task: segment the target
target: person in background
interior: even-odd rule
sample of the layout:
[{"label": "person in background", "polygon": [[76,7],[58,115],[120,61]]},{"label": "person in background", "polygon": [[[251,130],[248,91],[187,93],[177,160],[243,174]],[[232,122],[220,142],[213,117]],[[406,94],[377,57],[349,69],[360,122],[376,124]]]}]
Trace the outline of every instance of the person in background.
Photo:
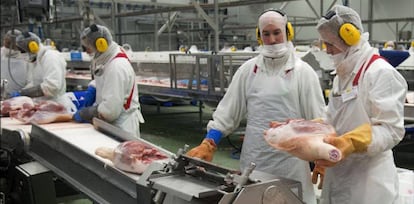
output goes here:
[{"label": "person in background", "polygon": [[384,45],[383,49],[386,50],[394,50],[396,47],[394,41],[388,41],[384,43]]},{"label": "person in background", "polygon": [[104,120],[133,134],[137,137],[140,137],[139,124],[145,122],[140,111],[140,106],[138,98],[138,88],[135,82],[135,73],[126,53],[123,50],[116,42],[112,41],[112,36],[108,28],[100,25],[93,24],[84,29],[80,36],[82,44],[88,54],[93,55],[91,63],[91,68],[96,86],[96,102],[91,106],[83,107],[74,114],[73,119],[78,122],[91,122],[94,117]]},{"label": "person in background", "polygon": [[65,96],[66,88],[66,82],[65,78],[66,70],[66,61],[57,50],[52,49],[42,44],[39,37],[35,34],[31,32],[23,32],[16,37],[16,45],[22,52],[27,53],[28,61],[33,64],[33,67],[29,69],[28,78],[28,84],[23,88],[18,91],[12,93],[12,96],[28,96],[33,98],[37,98],[41,100],[53,100],[65,106],[68,112],[72,112],[76,111],[76,108],[70,99]]},{"label": "person in background", "polygon": [[261,14],[258,20],[258,41],[263,44],[259,55],[245,62],[236,72],[226,93],[218,105],[207,126],[207,134],[200,145],[190,150],[187,155],[211,161],[221,138],[230,134],[238,127],[243,119],[247,118],[247,122],[240,160],[240,168],[243,172],[252,162],[256,164],[256,170],[301,182],[304,201],[308,204],[315,204],[316,200],[313,186],[311,182],[311,172],[309,163],[282,151],[276,149],[267,144],[262,133],[268,128],[271,121],[284,121],[295,118],[312,119],[324,116],[325,104],[317,74],[310,66],[295,55],[293,46],[290,41],[293,35],[293,28],[288,24],[287,17],[282,11],[271,9]]},{"label": "person in background", "polygon": [[5,98],[9,98],[12,93],[18,91],[22,88],[26,86],[27,82],[27,76],[29,65],[24,59],[24,57],[21,53],[16,46],[16,37],[22,32],[14,28],[14,30],[9,30],[5,35],[3,39],[3,45],[1,48],[1,79],[7,80],[7,84],[2,95]]},{"label": "person in background", "polygon": [[334,80],[329,100],[325,123],[326,122],[334,126],[338,136],[325,138],[324,142],[334,145],[343,153],[340,162],[334,163],[324,160],[317,160],[313,177],[324,173],[321,200],[320,204],[350,204],[395,203],[398,195],[398,178],[393,156],[392,148],[400,142],[404,136],[404,105],[407,89],[407,83],[397,70],[390,65],[386,60],[382,59],[368,41],[368,33],[364,33],[360,17],[357,12],[350,8],[337,4],[320,19],[316,28],[327,47],[327,52],[332,55],[337,74]]}]

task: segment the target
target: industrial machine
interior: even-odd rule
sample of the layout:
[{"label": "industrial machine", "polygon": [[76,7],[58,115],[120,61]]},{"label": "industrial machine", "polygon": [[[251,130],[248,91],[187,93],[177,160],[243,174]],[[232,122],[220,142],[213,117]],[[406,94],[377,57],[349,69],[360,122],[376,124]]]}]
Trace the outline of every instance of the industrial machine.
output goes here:
[{"label": "industrial machine", "polygon": [[[32,159],[15,167],[17,180],[22,181],[24,188],[20,188],[16,193],[26,199],[23,203],[54,203],[36,199],[46,191],[51,195],[59,189],[54,189],[50,182],[54,175],[60,178],[97,203],[161,203],[165,204],[198,203],[217,203],[221,204],[234,203],[262,203],[266,204],[275,203],[302,203],[302,188],[299,182],[274,176],[254,170],[255,166],[252,162],[251,167],[242,172],[221,167],[211,163],[194,158],[185,156],[187,146],[181,148],[174,154],[142,139],[133,137],[127,132],[98,119],[94,118],[93,124],[65,123],[57,123],[42,125],[22,125],[7,118],[2,118],[2,146],[13,146],[19,152],[28,154]],[[118,169],[109,161],[99,157],[93,153],[98,146],[114,146],[125,140],[138,140],[154,147],[169,156],[169,159],[163,162],[154,162],[140,175],[125,172]],[[39,182],[43,182],[40,188]]]}]

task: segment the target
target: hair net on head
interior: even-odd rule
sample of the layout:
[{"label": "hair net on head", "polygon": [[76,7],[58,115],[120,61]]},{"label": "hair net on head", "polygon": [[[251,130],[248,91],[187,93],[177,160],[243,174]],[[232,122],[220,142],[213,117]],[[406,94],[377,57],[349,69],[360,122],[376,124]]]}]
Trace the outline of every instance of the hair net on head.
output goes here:
[{"label": "hair net on head", "polygon": [[330,14],[323,17],[318,21],[317,29],[321,36],[321,40],[328,43],[333,45],[344,52],[349,46],[345,42],[340,36],[339,31],[341,27],[344,23],[350,23],[358,29],[361,35],[363,32],[363,28],[362,23],[360,17],[358,13],[352,9],[348,7],[340,5],[336,5],[326,14]]},{"label": "hair net on head", "polygon": [[3,42],[5,47],[8,48],[13,49],[17,49],[16,44],[16,37],[21,34],[21,31],[20,31],[16,29],[12,30],[9,30],[5,35]]},{"label": "hair net on head", "polygon": [[29,53],[33,53],[32,52],[29,47],[29,43],[33,41],[37,43],[37,45],[38,47],[41,43],[41,41],[39,37],[35,34],[31,32],[24,32],[20,34],[16,37],[16,43],[17,47],[25,52]]},{"label": "hair net on head", "polygon": [[[263,35],[263,29],[268,25],[274,25],[281,29],[282,33],[286,33],[287,16],[286,15],[284,16],[279,13],[279,12],[271,10],[270,10],[265,12],[259,17],[258,22],[258,26],[260,33],[260,37],[263,38],[262,33]],[[284,35],[284,42],[288,41],[287,40],[287,37],[288,36]]]},{"label": "hair net on head", "polygon": [[112,36],[108,28],[104,26],[98,25],[96,25],[97,29],[95,32],[92,28],[94,25],[88,27],[83,30],[80,36],[81,42],[82,45],[95,51],[97,51],[97,48],[95,43],[97,39],[102,38],[104,38],[107,42],[108,46],[111,44],[112,40]]}]

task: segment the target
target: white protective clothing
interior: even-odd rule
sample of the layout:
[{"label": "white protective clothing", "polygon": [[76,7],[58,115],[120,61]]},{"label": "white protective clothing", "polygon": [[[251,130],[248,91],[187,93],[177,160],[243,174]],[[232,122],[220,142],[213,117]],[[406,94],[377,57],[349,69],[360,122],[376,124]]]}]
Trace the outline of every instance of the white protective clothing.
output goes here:
[{"label": "white protective clothing", "polygon": [[66,91],[66,81],[65,77],[66,73],[66,61],[59,52],[59,51],[51,49],[50,47],[46,47],[39,43],[39,50],[36,57],[36,61],[33,63],[33,67],[29,69],[28,78],[28,84],[24,87],[27,88],[32,87],[40,85],[44,96],[35,98],[42,100],[52,100],[64,105],[69,112],[76,112],[76,107],[69,98],[65,95]]},{"label": "white protective clothing", "polygon": [[[333,167],[326,168],[320,204],[348,204],[395,203],[398,193],[398,181],[397,172],[391,149],[400,142],[404,135],[404,102],[407,90],[407,81],[388,63],[382,59],[377,59],[368,67],[369,62],[376,51],[367,43],[367,34],[364,34],[358,44],[346,48],[347,56],[341,66],[336,68],[337,74],[334,80],[329,100],[327,115],[327,122],[334,126],[339,136],[365,123],[370,123],[372,127],[372,141],[366,153],[354,153]],[[355,79],[362,66],[362,71],[359,78]]]},{"label": "white protective clothing", "polygon": [[[208,123],[207,130],[216,129],[223,133],[223,135],[228,135],[238,127],[241,120],[247,117],[247,124],[240,161],[240,167],[242,171],[252,162],[257,165],[255,169],[278,176],[300,181],[302,184],[304,201],[308,204],[315,204],[316,200],[312,183],[311,182],[311,174],[309,163],[282,151],[280,151],[268,145],[264,139],[263,132],[269,128],[270,121],[285,121],[286,119],[297,118],[311,119],[315,118],[322,117],[325,110],[325,104],[321,89],[317,75],[313,69],[294,54],[293,49],[290,49],[288,56],[278,59],[272,59],[266,58],[266,64],[263,56],[259,55],[243,64],[236,72],[228,89],[213,115],[213,119]],[[277,68],[268,65],[274,65],[283,64]]]},{"label": "white protective clothing", "polygon": [[[30,64],[23,59],[18,56],[20,56],[20,52],[18,52],[18,53],[9,57],[5,56],[1,58],[1,78],[3,79],[7,79],[8,82],[5,91],[6,96],[13,92],[18,91],[25,87],[28,82],[27,81],[27,75],[29,68]],[[5,48],[4,50],[10,51],[9,49]],[[2,48],[2,53],[3,51],[3,46]]]},{"label": "white protective clothing", "polygon": [[[118,44],[112,41],[106,52],[97,54],[98,56],[91,63],[91,67],[94,74],[96,85],[96,103],[98,106],[98,112],[100,117],[106,121],[111,123],[114,125],[134,134],[136,137],[140,137],[139,124],[145,122],[140,111],[140,106],[138,96],[138,88],[135,83],[135,73],[131,64],[127,58],[119,57],[115,59],[116,54],[123,52]],[[133,86],[134,86],[131,104],[129,108],[125,110],[124,105],[129,97]]]}]

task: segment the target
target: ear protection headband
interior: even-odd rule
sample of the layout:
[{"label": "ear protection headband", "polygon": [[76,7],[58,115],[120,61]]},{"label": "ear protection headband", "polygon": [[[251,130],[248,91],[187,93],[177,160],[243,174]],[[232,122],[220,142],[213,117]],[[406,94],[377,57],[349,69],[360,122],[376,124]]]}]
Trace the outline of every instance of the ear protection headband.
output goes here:
[{"label": "ear protection headband", "polygon": [[[287,39],[288,41],[292,41],[294,36],[294,30],[292,24],[288,21],[286,24],[286,33]],[[286,16],[286,13],[278,9],[268,9],[264,11],[259,15],[259,18],[265,13],[269,11],[273,11],[278,13],[283,16]],[[257,25],[256,30],[256,37],[259,44],[259,45],[263,45],[263,41],[262,41],[259,27]]]},{"label": "ear protection headband", "polygon": [[[351,23],[343,23],[340,27],[338,33],[340,38],[344,41],[346,45],[351,46],[355,45],[359,42],[361,34],[360,33],[359,29]],[[336,15],[336,12],[332,10],[330,11],[328,11],[323,17],[328,20],[329,20]]]},{"label": "ear protection headband", "polygon": [[[29,40],[28,44],[27,44],[29,52],[35,54],[39,51],[39,45],[35,40]],[[30,39],[31,37],[30,33],[28,32],[24,32],[22,33],[25,38],[29,38]]]},{"label": "ear protection headband", "polygon": [[106,39],[104,38],[103,34],[100,33],[98,28],[96,24],[92,24],[90,27],[91,32],[95,32],[100,34],[99,35],[95,40],[95,46],[98,52],[105,52],[108,48],[108,43]]}]

